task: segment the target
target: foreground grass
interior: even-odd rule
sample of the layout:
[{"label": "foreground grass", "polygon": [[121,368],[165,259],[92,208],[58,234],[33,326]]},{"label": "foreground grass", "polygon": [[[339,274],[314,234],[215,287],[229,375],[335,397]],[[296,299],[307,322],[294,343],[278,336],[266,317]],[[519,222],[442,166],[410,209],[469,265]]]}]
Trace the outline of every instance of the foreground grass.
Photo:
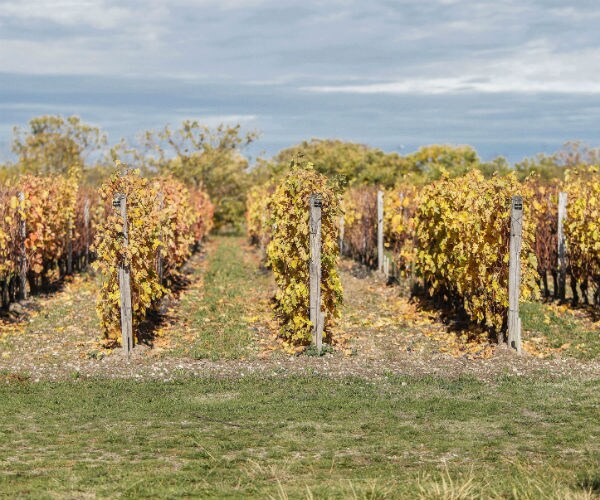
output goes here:
[{"label": "foreground grass", "polygon": [[600,491],[600,420],[600,381],[538,381],[506,377],[493,387],[474,380],[390,378],[374,382],[357,379],[336,380],[316,377],[292,377],[279,379],[183,380],[169,383],[101,380],[35,384],[14,382],[0,386],[0,496],[15,497],[171,497],[311,497],[399,498],[426,497],[463,498],[501,496],[505,498],[585,498]]}]

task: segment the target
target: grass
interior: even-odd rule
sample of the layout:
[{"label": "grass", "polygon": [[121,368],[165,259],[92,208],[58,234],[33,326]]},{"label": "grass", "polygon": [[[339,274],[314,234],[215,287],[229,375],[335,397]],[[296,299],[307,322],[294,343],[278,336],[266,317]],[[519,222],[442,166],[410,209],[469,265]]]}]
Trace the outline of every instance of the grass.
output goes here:
[{"label": "grass", "polygon": [[252,253],[244,250],[245,238],[233,235],[220,235],[213,238],[211,251],[208,252],[205,268],[196,265],[194,273],[202,276],[201,286],[195,288],[184,296],[178,309],[178,314],[186,319],[193,336],[188,337],[185,348],[191,356],[197,359],[207,358],[212,360],[241,358],[247,356],[255,346],[253,337],[252,324],[256,317],[263,314],[269,316],[271,312],[265,304],[268,299],[269,289],[269,276],[261,272]]},{"label": "grass", "polygon": [[146,382],[101,380],[35,384],[17,380],[0,385],[0,496],[42,498],[96,496],[106,498],[176,497],[263,498],[476,498],[480,497],[525,498],[586,498],[600,491],[600,381],[534,380],[506,376],[492,386],[467,378],[454,379],[389,377],[379,381],[314,377],[215,379],[189,379],[172,382]]},{"label": "grass", "polygon": [[539,338],[541,342],[551,349],[559,349],[566,354],[581,359],[594,359],[600,355],[600,335],[597,328],[590,321],[576,315],[577,311],[563,308],[554,304],[548,304],[537,302],[528,302],[521,305],[521,313],[523,328],[529,332],[526,337],[533,339]]}]

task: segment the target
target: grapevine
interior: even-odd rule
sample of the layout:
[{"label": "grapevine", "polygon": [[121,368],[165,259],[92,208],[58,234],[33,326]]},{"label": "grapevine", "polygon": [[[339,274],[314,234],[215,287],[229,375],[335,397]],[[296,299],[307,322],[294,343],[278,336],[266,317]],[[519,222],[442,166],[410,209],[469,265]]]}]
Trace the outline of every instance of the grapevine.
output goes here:
[{"label": "grapevine", "polygon": [[[120,295],[118,275],[119,265],[130,269],[133,324],[134,331],[150,309],[155,306],[162,297],[169,293],[169,285],[178,277],[179,269],[189,257],[199,238],[203,237],[211,226],[212,206],[207,196],[200,192],[191,193],[181,182],[168,177],[151,180],[141,177],[139,170],[128,171],[122,175],[116,173],[100,188],[100,196],[107,204],[119,194],[125,195],[127,211],[128,245],[124,246],[121,214],[111,209],[97,229],[94,247],[98,257],[93,267],[101,272],[103,279],[98,301],[97,308],[105,338],[110,341],[117,341],[120,329]],[[159,271],[158,258],[162,259],[164,275]]]},{"label": "grapevine", "polygon": [[343,195],[344,217],[344,253],[350,257],[370,267],[376,267],[377,263],[377,193],[378,189],[374,186],[363,186],[348,189]]},{"label": "grapevine", "polygon": [[339,196],[326,177],[316,172],[309,163],[304,169],[295,164],[292,169],[278,185],[269,200],[268,209],[271,215],[272,237],[267,249],[268,259],[273,271],[278,288],[276,295],[276,312],[281,322],[281,335],[285,340],[298,344],[310,343],[312,327],[309,317],[309,198],[312,192],[322,194],[322,280],[321,284],[322,298],[322,308],[325,313],[324,339],[331,342],[331,327],[335,318],[339,316],[339,307],[342,301],[342,288],[337,269],[338,253],[338,219],[341,212]]},{"label": "grapevine", "polygon": [[584,302],[588,301],[587,293],[590,283],[594,288],[594,303],[600,303],[600,180],[598,167],[591,166],[586,168],[573,169],[567,172],[564,188],[568,195],[567,216],[565,223],[565,234],[567,245],[568,268],[572,278],[571,286],[575,303],[580,298],[576,287],[578,282]]},{"label": "grapevine", "polygon": [[535,222],[535,237],[534,250],[538,265],[538,272],[542,280],[545,297],[549,297],[550,293],[547,278],[549,272],[553,278],[555,296],[558,292],[557,271],[558,253],[557,226],[558,210],[557,212],[558,192],[556,183],[542,183],[538,177],[531,177],[526,180],[526,184],[530,190],[532,195],[531,202],[531,216]]},{"label": "grapevine", "polygon": [[417,249],[416,234],[416,210],[420,203],[420,188],[411,184],[402,183],[397,185],[395,189],[387,192],[384,198],[384,236],[386,243],[392,250],[396,267],[403,277],[415,276],[416,253]]},{"label": "grapevine", "polygon": [[[480,172],[472,171],[463,177],[452,179],[444,178],[424,188],[421,203],[417,211],[416,235],[418,244],[417,263],[418,270],[428,283],[431,293],[458,307],[462,307],[473,321],[484,324],[493,331],[500,332],[505,327],[508,305],[508,278],[510,207],[509,201],[512,195],[521,193],[526,200],[532,198],[529,189],[519,183],[514,175],[486,180]],[[521,297],[526,300],[538,295],[537,278],[537,262],[533,250],[535,227],[529,206],[525,203],[521,268]]]}]

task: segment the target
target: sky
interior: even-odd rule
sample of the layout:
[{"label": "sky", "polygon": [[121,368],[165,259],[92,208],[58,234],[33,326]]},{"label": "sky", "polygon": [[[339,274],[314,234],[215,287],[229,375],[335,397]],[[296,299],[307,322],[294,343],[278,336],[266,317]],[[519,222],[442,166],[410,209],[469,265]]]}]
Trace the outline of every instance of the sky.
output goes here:
[{"label": "sky", "polygon": [[404,154],[430,143],[471,144],[485,161],[501,154],[513,162],[540,152],[552,153],[568,140],[581,140],[596,148],[600,143],[600,3],[596,0],[569,1],[537,0],[330,0],[326,1],[250,0],[0,0],[0,160],[9,158],[13,125],[25,126],[30,118],[44,114],[76,115],[106,131],[112,144],[124,137],[131,140],[140,131],[193,118],[208,125],[240,123],[244,129],[261,131],[260,138],[247,154],[269,156],[283,148],[313,137],[352,140]]}]

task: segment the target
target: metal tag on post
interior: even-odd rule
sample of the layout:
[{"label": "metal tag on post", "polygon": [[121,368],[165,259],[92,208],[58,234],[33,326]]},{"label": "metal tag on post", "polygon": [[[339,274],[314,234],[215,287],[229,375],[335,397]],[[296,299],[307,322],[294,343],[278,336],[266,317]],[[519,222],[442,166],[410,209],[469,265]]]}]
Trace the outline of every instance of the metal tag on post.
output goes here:
[{"label": "metal tag on post", "polygon": [[521,196],[514,196],[512,200],[514,210],[523,210],[523,200]]}]

